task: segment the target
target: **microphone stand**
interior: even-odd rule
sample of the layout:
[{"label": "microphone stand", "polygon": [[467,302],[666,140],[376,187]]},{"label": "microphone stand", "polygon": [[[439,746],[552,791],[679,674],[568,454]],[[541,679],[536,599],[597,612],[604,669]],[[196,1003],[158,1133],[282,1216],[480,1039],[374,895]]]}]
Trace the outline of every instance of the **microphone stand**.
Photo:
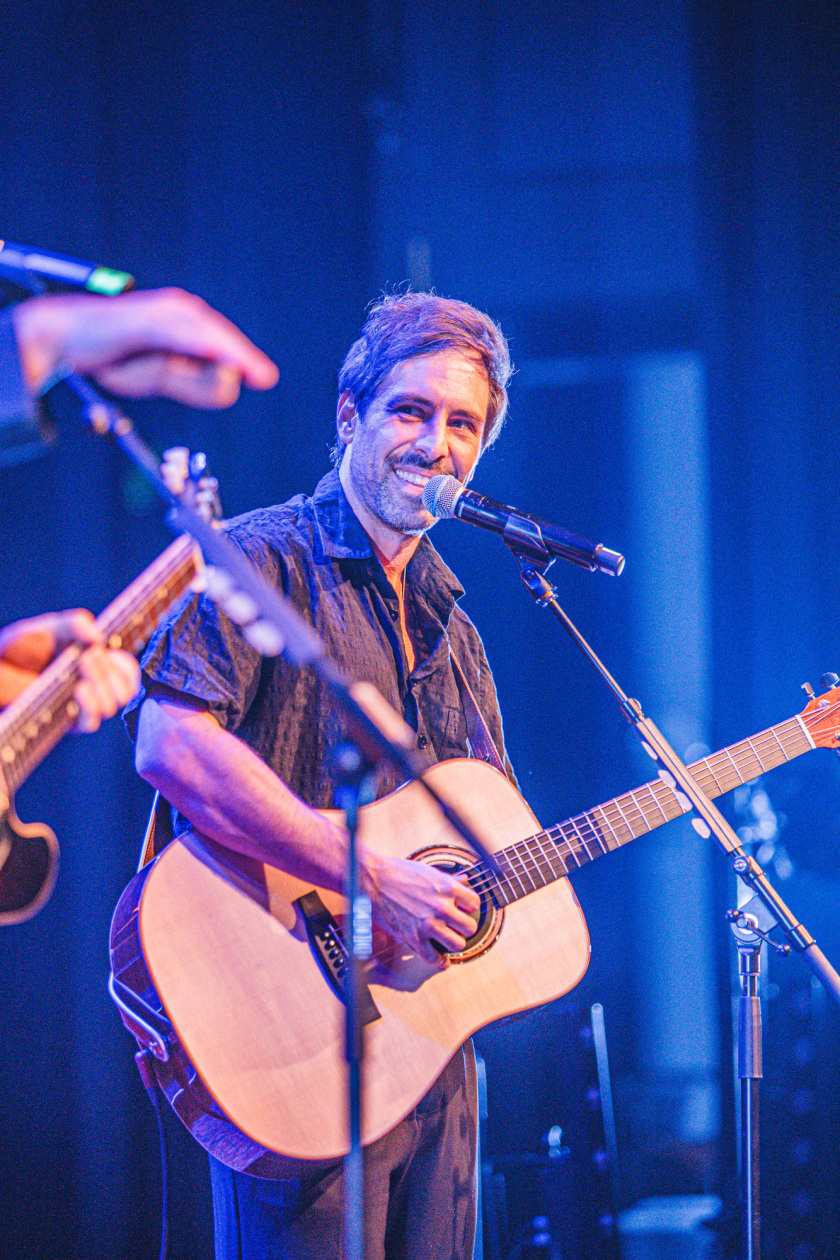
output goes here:
[{"label": "microphone stand", "polygon": [[761,1028],[758,989],[759,951],[769,932],[779,925],[787,939],[786,946],[769,941],[783,955],[795,950],[840,1004],[840,975],[817,946],[813,937],[784,903],[755,859],[743,849],[738,836],[691,776],[688,769],[652,721],[645,716],[638,700],[629,698],[558,603],[556,590],[544,575],[554,559],[547,551],[538,530],[524,517],[505,530],[504,541],[515,556],[524,585],[539,606],[550,610],[617,699],[620,709],[635,730],[646,753],[659,765],[659,777],[674,791],[685,813],[693,812],[692,826],[704,839],[712,836],[730,860],[733,871],[754,893],[748,906],[728,913],[738,944],[742,985],[738,1040],[738,1063],[741,1086],[741,1189],[744,1260],[760,1260],[758,1084],[761,1074]]},{"label": "microphone stand", "polygon": [[345,1056],[348,1068],[349,1151],[344,1161],[343,1239],[343,1260],[364,1260],[364,1179],[361,1125],[362,1119],[364,1036],[364,1013],[371,1000],[364,968],[372,953],[372,909],[370,899],[360,888],[357,844],[359,808],[375,798],[378,779],[376,764],[366,757],[355,743],[344,742],[333,753],[333,762],[339,786],[335,797],[345,814],[348,843],[347,888],[348,913],[345,933],[349,959],[344,991],[346,1001]]}]

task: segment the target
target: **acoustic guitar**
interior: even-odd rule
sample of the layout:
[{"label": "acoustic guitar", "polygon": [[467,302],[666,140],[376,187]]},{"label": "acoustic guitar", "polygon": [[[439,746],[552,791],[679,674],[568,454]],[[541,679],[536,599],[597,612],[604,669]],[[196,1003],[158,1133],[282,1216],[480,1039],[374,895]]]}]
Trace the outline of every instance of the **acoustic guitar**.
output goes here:
[{"label": "acoustic guitar", "polygon": [[[111,931],[112,991],[127,1026],[151,1055],[158,1082],[179,1116],[208,1151],[230,1166],[270,1177],[282,1171],[282,1157],[331,1158],[347,1152],[343,984],[346,970],[341,897],[234,854],[193,832],[176,839],[129,883],[116,909]],[[385,937],[376,938],[368,972],[370,1003],[366,1011],[363,1138],[367,1144],[389,1130],[419,1101],[458,1047],[482,1025],[557,998],[579,982],[589,962],[587,927],[567,875],[682,814],[681,805],[666,783],[656,780],[549,828],[542,830],[525,801],[504,776],[480,760],[453,760],[434,765],[426,775],[496,855],[502,874],[495,876],[465,848],[423,789],[412,782],[362,810],[361,839],[383,853],[462,871],[483,899],[475,934],[441,971]],[[840,691],[813,698],[801,714],[692,765],[692,774],[712,798],[818,746],[836,748],[840,742]]]}]

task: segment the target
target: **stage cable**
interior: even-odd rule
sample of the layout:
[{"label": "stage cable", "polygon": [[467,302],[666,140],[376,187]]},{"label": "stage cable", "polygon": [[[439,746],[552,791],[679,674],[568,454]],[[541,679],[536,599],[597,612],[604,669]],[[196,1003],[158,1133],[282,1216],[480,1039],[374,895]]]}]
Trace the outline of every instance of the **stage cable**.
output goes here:
[{"label": "stage cable", "polygon": [[165,1126],[157,1090],[156,1078],[151,1068],[151,1052],[147,1050],[140,1050],[134,1056],[139,1074],[155,1114],[158,1129],[161,1171],[161,1235],[159,1260],[167,1260],[169,1211],[168,1203],[169,1191],[168,1162],[168,1152]]}]

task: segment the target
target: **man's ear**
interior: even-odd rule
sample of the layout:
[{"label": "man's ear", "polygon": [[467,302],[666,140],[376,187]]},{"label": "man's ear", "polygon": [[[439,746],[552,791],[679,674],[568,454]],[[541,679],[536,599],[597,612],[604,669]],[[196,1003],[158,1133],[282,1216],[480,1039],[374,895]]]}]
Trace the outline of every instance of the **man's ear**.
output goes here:
[{"label": "man's ear", "polygon": [[336,424],[338,440],[342,445],[347,446],[352,442],[359,420],[358,414],[353,396],[350,391],[344,390],[338,399],[336,415]]}]

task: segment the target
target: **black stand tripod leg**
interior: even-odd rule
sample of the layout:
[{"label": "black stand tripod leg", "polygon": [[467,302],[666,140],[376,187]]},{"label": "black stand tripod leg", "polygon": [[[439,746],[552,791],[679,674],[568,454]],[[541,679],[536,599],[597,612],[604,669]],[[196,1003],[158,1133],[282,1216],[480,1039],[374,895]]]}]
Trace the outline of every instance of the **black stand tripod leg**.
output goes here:
[{"label": "black stand tripod leg", "polygon": [[745,1260],[760,1260],[760,1214],[759,1153],[759,1082],[762,1076],[762,1033],[759,988],[761,941],[753,939],[754,943],[738,940],[739,968],[741,980],[741,995],[739,1003],[738,1049],[738,1073],[740,1081],[740,1141]]}]

